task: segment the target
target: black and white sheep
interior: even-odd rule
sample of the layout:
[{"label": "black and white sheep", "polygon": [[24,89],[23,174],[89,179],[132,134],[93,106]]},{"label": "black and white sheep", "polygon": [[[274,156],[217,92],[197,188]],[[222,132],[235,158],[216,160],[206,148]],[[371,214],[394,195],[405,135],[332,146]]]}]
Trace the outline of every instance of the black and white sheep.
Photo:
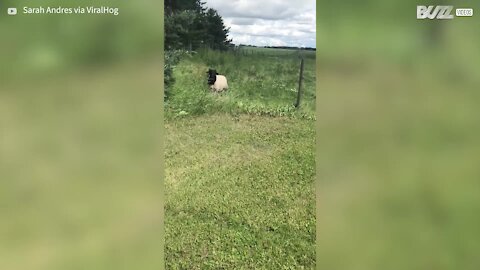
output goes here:
[{"label": "black and white sheep", "polygon": [[205,73],[208,73],[208,83],[213,91],[220,92],[224,90],[228,89],[228,85],[226,77],[223,75],[219,75],[214,69],[210,69]]}]

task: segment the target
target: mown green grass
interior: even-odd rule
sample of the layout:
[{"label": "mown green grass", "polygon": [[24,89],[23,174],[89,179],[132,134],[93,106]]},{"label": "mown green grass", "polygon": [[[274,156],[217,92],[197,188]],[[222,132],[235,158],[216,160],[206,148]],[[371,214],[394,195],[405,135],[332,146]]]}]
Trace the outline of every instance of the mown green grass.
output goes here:
[{"label": "mown green grass", "polygon": [[[166,153],[166,264],[168,269],[311,269],[315,268],[314,161],[314,123],[315,97],[315,60],[306,57],[303,106],[297,111],[294,107],[300,61],[296,51],[277,51],[268,49],[269,54],[255,53],[201,51],[191,56],[185,56],[174,70],[175,83],[170,90],[166,106],[166,128],[167,132]],[[229,83],[229,91],[219,94],[210,91],[206,82],[206,72],[210,67],[227,76]]]},{"label": "mown green grass", "polygon": [[313,269],[315,265],[314,125],[313,121],[280,117],[276,118],[244,115],[234,116],[222,113],[181,119],[166,122],[166,203],[165,207],[166,249],[166,269]]},{"label": "mown green grass", "polygon": [[[322,117],[317,130],[317,153],[318,229],[317,266],[321,269],[353,269],[357,270],[390,269],[479,269],[480,261],[477,252],[480,247],[479,227],[480,219],[477,213],[480,208],[479,188],[480,170],[478,164],[480,153],[480,116],[478,112],[479,90],[479,77],[474,74],[478,71],[478,52],[469,48],[472,44],[459,42],[454,46],[455,35],[460,29],[447,29],[446,38],[449,42],[438,46],[418,47],[398,58],[370,55],[362,51],[342,57],[325,58],[317,74],[319,83],[318,114]],[[372,45],[385,47],[384,43]],[[365,40],[363,46],[370,44]]]},{"label": "mown green grass", "polygon": [[[317,110],[317,193],[317,265],[318,269],[339,270],[373,270],[434,269],[438,270],[479,269],[480,228],[480,195],[480,168],[479,163],[480,149],[479,78],[480,62],[479,40],[476,34],[480,21],[456,19],[444,24],[439,21],[419,21],[410,16],[413,7],[407,2],[388,3],[384,1],[357,2],[358,8],[344,8],[352,3],[333,1],[317,7],[318,46],[321,50],[317,74],[318,87]],[[479,3],[458,0],[455,5],[475,8]],[[430,33],[434,25],[439,27],[439,39],[432,41]],[[345,10],[333,19],[330,10]],[[366,9],[359,11],[360,5]]]},{"label": "mown green grass", "polygon": [[30,270],[119,269],[160,269],[163,265],[161,253],[163,246],[162,222],[163,203],[161,175],[161,152],[159,148],[159,125],[161,97],[159,73],[162,65],[158,60],[124,65],[65,74],[59,77],[49,76],[32,81],[10,81],[0,86],[0,121],[1,125],[0,156],[0,207],[2,214],[0,221],[0,269]]}]

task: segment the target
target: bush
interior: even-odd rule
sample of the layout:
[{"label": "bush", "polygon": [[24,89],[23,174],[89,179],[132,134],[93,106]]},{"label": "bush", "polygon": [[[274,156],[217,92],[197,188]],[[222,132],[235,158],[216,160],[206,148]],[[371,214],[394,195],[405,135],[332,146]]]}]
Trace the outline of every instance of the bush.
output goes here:
[{"label": "bush", "polygon": [[190,52],[181,50],[167,50],[169,51],[165,51],[164,74],[164,92],[165,90],[164,96],[166,100],[168,97],[168,93],[175,81],[175,79],[173,75],[173,70],[176,65],[180,60],[182,56],[188,55],[192,54]]}]

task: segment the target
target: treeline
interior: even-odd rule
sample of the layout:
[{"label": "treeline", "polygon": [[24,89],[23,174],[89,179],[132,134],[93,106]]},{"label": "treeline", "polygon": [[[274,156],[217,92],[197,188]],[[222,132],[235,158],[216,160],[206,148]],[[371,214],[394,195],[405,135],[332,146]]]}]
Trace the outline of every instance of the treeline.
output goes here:
[{"label": "treeline", "polygon": [[166,15],[165,20],[165,50],[172,50],[178,49],[189,50],[195,50],[204,47],[220,50],[227,50],[231,45],[231,39],[228,39],[229,28],[224,25],[223,19],[216,10],[205,6],[205,2],[198,0],[164,0],[164,7]]},{"label": "treeline", "polygon": [[270,48],[279,49],[283,49],[300,50],[298,49],[305,50],[316,51],[316,48],[307,47],[303,47],[285,46],[259,46],[244,44],[241,44],[237,45],[233,45],[236,47],[247,47],[264,48]]},{"label": "treeline", "polygon": [[300,49],[305,50],[316,51],[316,48],[306,47],[299,47],[283,46],[264,46],[264,48],[268,48],[281,49],[293,49],[297,50]]}]

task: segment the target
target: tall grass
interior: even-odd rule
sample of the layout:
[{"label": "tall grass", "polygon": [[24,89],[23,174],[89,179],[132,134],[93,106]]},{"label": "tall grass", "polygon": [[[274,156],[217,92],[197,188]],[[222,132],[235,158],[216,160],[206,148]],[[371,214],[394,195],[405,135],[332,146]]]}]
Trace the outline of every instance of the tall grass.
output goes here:
[{"label": "tall grass", "polygon": [[[224,112],[236,114],[245,113],[260,115],[299,117],[313,119],[315,108],[315,54],[311,52],[303,52],[301,56],[299,51],[291,50],[287,53],[283,50],[274,49],[242,50],[222,52],[204,49],[183,57],[182,61],[175,67],[173,74],[175,81],[170,94],[170,98],[166,104],[167,117],[183,115],[197,115],[207,113]],[[205,80],[208,68],[216,69],[220,74],[227,76],[229,88],[226,92],[219,94],[211,93]],[[298,88],[300,57],[305,57],[302,106],[299,110],[295,109],[293,105],[296,99]]]}]

